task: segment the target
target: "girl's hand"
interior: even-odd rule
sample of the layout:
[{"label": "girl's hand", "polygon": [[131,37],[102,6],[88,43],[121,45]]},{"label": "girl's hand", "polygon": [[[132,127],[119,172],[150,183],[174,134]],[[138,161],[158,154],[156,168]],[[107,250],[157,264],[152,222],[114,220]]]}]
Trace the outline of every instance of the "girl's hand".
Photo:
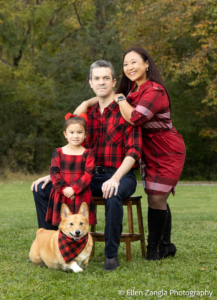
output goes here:
[{"label": "girl's hand", "polygon": [[74,201],[75,199],[75,195],[74,195],[70,197],[71,201]]},{"label": "girl's hand", "polygon": [[66,187],[63,191],[64,196],[68,198],[71,198],[74,194],[74,190],[70,187]]},{"label": "girl's hand", "polygon": [[[122,96],[126,98],[125,95],[121,94],[114,94],[114,99],[116,102],[117,97]],[[116,103],[119,104],[119,101]]]}]

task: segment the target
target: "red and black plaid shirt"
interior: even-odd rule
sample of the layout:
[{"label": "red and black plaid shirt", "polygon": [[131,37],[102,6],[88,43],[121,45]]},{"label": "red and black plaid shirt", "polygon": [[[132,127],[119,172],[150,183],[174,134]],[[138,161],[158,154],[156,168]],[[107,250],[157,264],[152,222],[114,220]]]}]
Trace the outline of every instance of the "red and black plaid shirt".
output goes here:
[{"label": "red and black plaid shirt", "polygon": [[99,109],[99,103],[88,109],[87,115],[88,117],[88,133],[87,137],[85,141],[85,147],[89,149],[93,149],[96,157],[95,161],[97,166],[113,167],[117,169],[120,167],[125,157],[129,156],[133,157],[136,161],[134,168],[138,168],[138,162],[141,155],[142,147],[142,138],[141,129],[139,126],[135,127],[131,125],[122,117],[119,107],[114,100],[109,106],[105,108],[102,116]]}]

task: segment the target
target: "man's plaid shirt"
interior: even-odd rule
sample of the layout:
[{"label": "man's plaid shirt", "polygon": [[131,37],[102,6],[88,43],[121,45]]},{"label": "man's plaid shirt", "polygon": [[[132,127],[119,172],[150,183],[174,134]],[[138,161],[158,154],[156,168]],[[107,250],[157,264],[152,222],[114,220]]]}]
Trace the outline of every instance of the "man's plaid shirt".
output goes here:
[{"label": "man's plaid shirt", "polygon": [[93,149],[96,158],[95,162],[97,166],[113,167],[118,169],[126,156],[131,156],[137,161],[133,168],[138,169],[138,162],[140,158],[142,149],[142,135],[140,126],[135,127],[128,123],[122,116],[118,106],[114,100],[109,106],[105,108],[102,116],[99,109],[99,103],[88,109],[87,115],[88,117],[88,134],[85,140],[85,147],[89,149]]}]

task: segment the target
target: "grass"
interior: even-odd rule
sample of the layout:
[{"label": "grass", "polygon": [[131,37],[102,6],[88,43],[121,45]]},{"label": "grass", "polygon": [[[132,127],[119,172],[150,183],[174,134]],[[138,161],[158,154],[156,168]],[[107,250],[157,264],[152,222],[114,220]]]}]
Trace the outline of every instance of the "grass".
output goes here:
[{"label": "grass", "polygon": [[[158,299],[162,292],[164,299],[188,299],[195,298],[210,299],[208,295],[191,297],[182,295],[180,296],[170,295],[170,290],[183,291],[212,291],[212,299],[217,299],[217,292],[216,288],[217,276],[216,254],[217,250],[217,207],[216,202],[217,186],[177,186],[175,199],[171,197],[169,201],[173,217],[173,231],[172,240],[176,245],[178,249],[176,257],[150,263],[142,259],[139,241],[132,243],[132,261],[127,264],[126,259],[125,245],[121,243],[119,250],[120,267],[115,272],[102,272],[104,260],[104,243],[96,243],[96,256],[90,260],[89,264],[83,273],[76,274],[53,270],[43,267],[37,267],[29,262],[28,255],[31,244],[34,239],[37,228],[37,219],[32,195],[29,188],[31,181],[0,181],[0,218],[1,222],[0,233],[0,299],[41,299],[53,300],[66,299],[154,299]],[[136,195],[144,195],[142,204],[145,232],[147,237],[147,201],[141,186],[137,187]],[[98,225],[97,230],[103,230],[104,218],[104,212],[98,208]],[[124,231],[127,231],[127,223],[124,219]],[[149,296],[144,295],[148,289]],[[135,222],[135,232],[138,227]]]}]

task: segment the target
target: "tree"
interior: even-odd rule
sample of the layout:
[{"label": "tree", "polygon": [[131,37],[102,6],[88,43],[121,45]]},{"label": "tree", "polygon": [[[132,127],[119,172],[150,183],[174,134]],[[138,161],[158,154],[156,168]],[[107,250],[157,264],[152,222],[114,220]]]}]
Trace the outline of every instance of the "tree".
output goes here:
[{"label": "tree", "polygon": [[74,1],[67,0],[61,1],[54,0],[50,1],[2,1],[0,17],[0,80],[1,84],[0,91],[1,122],[0,137],[1,144],[0,157],[12,170],[40,171],[48,167],[53,149],[64,144],[62,136],[64,116],[68,111],[72,112],[80,102],[93,95],[88,85],[88,75],[90,64],[96,59],[107,59],[116,65],[121,65],[121,60],[117,57],[123,52],[118,41],[118,31],[112,13],[119,11],[116,2],[97,0],[93,1],[89,0],[85,1],[78,0]]},{"label": "tree", "polygon": [[216,101],[217,89],[216,83],[217,77],[217,41],[216,37],[217,19],[217,14],[216,1],[210,0],[202,0],[198,1],[190,0],[171,0],[167,1],[161,0],[147,0],[145,1],[130,1],[128,13],[124,14],[120,26],[123,34],[122,39],[126,48],[132,45],[144,47],[152,56],[156,62],[168,86],[173,99],[172,108],[173,123],[184,137],[187,147],[187,155],[184,176],[191,178],[199,178],[203,177],[210,178],[210,173],[216,173],[217,154],[217,123],[216,119],[217,107],[217,99]]}]

